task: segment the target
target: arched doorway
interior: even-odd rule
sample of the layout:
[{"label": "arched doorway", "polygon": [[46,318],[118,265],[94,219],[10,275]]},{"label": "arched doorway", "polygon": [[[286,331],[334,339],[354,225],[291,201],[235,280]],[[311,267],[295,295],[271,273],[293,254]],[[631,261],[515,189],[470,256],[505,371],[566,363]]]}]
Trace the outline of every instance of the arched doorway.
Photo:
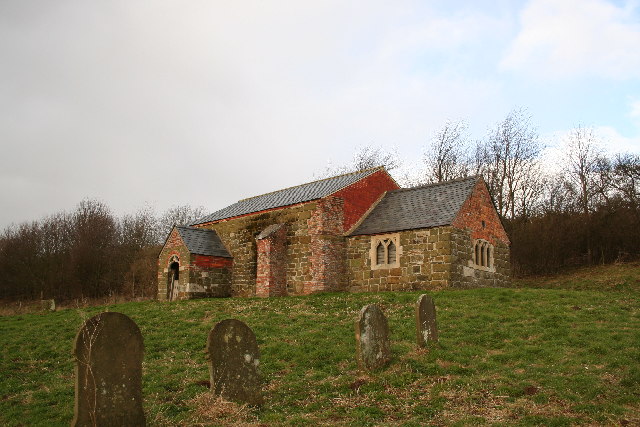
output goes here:
[{"label": "arched doorway", "polygon": [[176,296],[176,289],[179,282],[179,260],[177,256],[173,256],[169,261],[167,283],[167,300],[172,301]]}]

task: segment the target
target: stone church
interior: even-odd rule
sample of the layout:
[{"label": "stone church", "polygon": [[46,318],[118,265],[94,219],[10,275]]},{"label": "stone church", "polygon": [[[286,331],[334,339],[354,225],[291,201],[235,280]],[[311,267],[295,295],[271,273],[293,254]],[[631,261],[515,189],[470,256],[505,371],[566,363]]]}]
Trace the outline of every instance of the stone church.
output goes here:
[{"label": "stone church", "polygon": [[382,166],[320,180],[245,199],[210,214],[190,226],[176,226],[170,233],[158,258],[158,299],[169,300],[203,297],[299,295],[330,291],[366,292],[432,289],[450,287],[499,286],[509,279],[509,240],[493,204],[484,180],[479,176],[410,188],[401,188]]}]

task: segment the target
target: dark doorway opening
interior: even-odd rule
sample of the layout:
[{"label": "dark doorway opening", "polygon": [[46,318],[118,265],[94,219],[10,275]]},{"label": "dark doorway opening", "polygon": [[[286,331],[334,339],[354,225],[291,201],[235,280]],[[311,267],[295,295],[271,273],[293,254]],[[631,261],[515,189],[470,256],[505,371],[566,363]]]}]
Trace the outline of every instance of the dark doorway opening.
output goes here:
[{"label": "dark doorway opening", "polygon": [[167,298],[170,302],[175,298],[176,294],[175,290],[177,286],[179,278],[179,263],[177,260],[169,263],[167,294]]}]

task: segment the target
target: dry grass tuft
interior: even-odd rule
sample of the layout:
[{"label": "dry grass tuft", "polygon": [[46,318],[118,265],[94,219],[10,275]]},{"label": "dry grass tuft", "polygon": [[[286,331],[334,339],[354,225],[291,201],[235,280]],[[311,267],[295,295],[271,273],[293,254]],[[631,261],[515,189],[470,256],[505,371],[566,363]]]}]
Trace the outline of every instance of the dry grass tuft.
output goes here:
[{"label": "dry grass tuft", "polygon": [[211,425],[230,426],[258,426],[257,418],[252,414],[250,408],[245,404],[243,405],[228,401],[207,391],[198,395],[193,399],[187,402],[188,406],[195,408],[192,417],[186,424],[196,426],[207,426]]}]

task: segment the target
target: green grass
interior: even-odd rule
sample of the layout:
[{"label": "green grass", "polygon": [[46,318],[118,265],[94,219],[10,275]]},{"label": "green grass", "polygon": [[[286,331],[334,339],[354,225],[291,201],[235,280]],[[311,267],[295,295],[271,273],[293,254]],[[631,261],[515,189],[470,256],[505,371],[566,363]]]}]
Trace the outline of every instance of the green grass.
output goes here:
[{"label": "green grass", "polygon": [[[433,292],[437,308],[440,342],[428,350],[416,349],[413,312],[418,293],[336,294],[266,299],[212,299],[171,303],[141,302],[0,317],[0,374],[0,425],[68,425],[73,415],[73,339],[84,319],[105,310],[122,312],[134,319],[142,331],[146,349],[143,368],[144,405],[149,425],[222,425],[235,423],[277,425],[439,425],[612,425],[627,421],[632,425],[640,423],[640,267],[636,264],[583,270],[565,276],[515,282],[528,288],[453,290]],[[265,405],[259,409],[242,407],[213,399],[201,382],[209,378],[204,351],[208,332],[216,322],[230,317],[242,320],[255,331],[261,351],[261,370],[264,377]],[[393,358],[389,367],[370,374],[357,371],[353,321],[363,304],[380,303],[390,322]]]}]

